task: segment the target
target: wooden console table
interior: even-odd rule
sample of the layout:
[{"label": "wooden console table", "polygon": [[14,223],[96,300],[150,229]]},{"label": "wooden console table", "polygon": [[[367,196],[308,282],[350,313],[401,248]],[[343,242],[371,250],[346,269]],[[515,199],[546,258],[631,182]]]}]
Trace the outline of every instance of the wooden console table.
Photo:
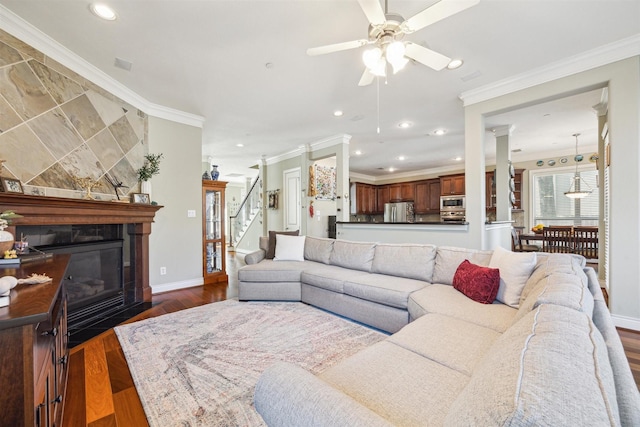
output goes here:
[{"label": "wooden console table", "polygon": [[66,296],[62,282],[69,259],[69,255],[56,255],[46,260],[29,262],[16,268],[8,266],[0,266],[0,276],[29,277],[32,273],[45,274],[52,278],[52,282],[35,285],[18,285],[10,292],[10,305],[0,308],[0,390],[4,390],[0,397],[0,406],[2,410],[1,426],[58,426],[62,424],[63,408],[68,369],[67,322]]},{"label": "wooden console table", "polygon": [[131,235],[135,243],[135,284],[136,288],[135,297],[136,302],[151,301],[151,289],[149,283],[149,236],[155,214],[162,206],[145,204],[123,203],[112,201],[101,201],[27,195],[23,194],[0,193],[0,212],[10,210],[24,216],[13,220],[8,230],[15,234],[15,225],[68,225],[91,224],[123,224],[128,226],[127,232]]}]

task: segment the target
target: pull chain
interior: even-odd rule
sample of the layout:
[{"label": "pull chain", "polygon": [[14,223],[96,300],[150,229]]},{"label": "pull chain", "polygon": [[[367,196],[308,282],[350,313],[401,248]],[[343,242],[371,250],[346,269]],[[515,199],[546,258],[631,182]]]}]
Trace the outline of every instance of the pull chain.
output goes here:
[{"label": "pull chain", "polygon": [[380,134],[380,86],[379,88],[380,77],[376,77],[377,97],[377,134]]}]

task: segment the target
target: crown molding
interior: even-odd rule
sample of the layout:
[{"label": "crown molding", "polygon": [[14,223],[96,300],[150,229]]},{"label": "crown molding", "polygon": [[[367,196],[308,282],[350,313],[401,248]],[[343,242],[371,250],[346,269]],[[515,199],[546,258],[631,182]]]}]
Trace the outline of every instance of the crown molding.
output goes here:
[{"label": "crown molding", "polygon": [[302,145],[294,150],[272,157],[266,159],[266,164],[271,165],[286,160],[297,157],[306,152],[312,153],[315,151],[340,144],[346,144],[348,145],[352,136],[347,134],[339,134],[308,144]]},{"label": "crown molding", "polygon": [[463,102],[464,107],[555,80],[635,56],[640,55],[640,33],[632,36],[568,58],[547,65],[497,82],[464,92],[458,96]]},{"label": "crown molding", "polygon": [[201,128],[204,126],[205,118],[200,116],[153,103],[136,93],[56,41],[2,5],[0,5],[0,28],[20,40],[102,88],[149,115],[179,123]]}]

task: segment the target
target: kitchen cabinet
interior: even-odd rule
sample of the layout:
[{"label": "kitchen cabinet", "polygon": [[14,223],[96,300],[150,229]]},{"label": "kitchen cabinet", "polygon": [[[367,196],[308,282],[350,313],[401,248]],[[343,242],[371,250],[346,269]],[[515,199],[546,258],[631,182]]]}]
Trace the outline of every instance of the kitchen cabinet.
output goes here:
[{"label": "kitchen cabinet", "polygon": [[391,202],[413,202],[415,198],[415,182],[403,182],[405,183],[389,184],[389,194]]},{"label": "kitchen cabinet", "polygon": [[[512,210],[522,210],[522,180],[524,169],[515,169],[513,181],[513,191],[515,203],[512,206]],[[486,173],[486,209],[495,209],[496,205],[496,194],[495,171]]]},{"label": "kitchen cabinet", "polygon": [[458,174],[456,175],[452,175],[444,176],[440,177],[441,195],[465,195],[465,174]]},{"label": "kitchen cabinet", "polygon": [[53,279],[47,283],[33,285],[19,284],[11,292],[9,306],[0,308],[0,362],[2,368],[0,375],[0,389],[4,391],[0,397],[0,405],[3,409],[1,425],[46,427],[60,426],[62,421],[68,369],[67,298],[62,282],[70,256],[65,254],[41,261],[36,261],[17,267],[0,267],[0,276],[11,275],[18,277],[27,277],[33,273],[45,274]]},{"label": "kitchen cabinet", "polygon": [[202,180],[202,213],[203,275],[205,284],[227,281],[226,265],[225,222],[224,214],[225,198],[225,191],[227,182],[210,180]]},{"label": "kitchen cabinet", "polygon": [[415,183],[415,195],[414,212],[417,214],[439,213],[440,207],[440,179],[432,179],[430,180],[420,181]]},{"label": "kitchen cabinet", "polygon": [[375,190],[376,194],[376,207],[375,214],[384,214],[384,205],[390,202],[390,193],[388,185],[382,185],[380,186],[376,186]]},{"label": "kitchen cabinet", "polygon": [[352,193],[352,202],[355,202],[355,209],[352,209],[350,213],[354,214],[369,215],[375,213],[377,207],[376,204],[376,187],[369,184],[359,183],[352,183],[353,187],[355,190],[355,198]]}]

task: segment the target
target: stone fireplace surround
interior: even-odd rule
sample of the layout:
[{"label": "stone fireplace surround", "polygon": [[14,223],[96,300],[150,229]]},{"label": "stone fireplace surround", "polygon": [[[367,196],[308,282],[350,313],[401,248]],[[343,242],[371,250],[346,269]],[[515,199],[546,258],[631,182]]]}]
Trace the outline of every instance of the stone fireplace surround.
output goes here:
[{"label": "stone fireplace surround", "polygon": [[8,230],[15,235],[17,225],[37,225],[41,226],[68,225],[92,225],[115,224],[123,225],[132,242],[135,253],[131,256],[134,266],[134,302],[151,302],[151,290],[149,282],[149,236],[155,213],[163,206],[109,201],[100,201],[38,196],[19,194],[0,193],[0,212],[10,210],[24,217],[13,220]]}]

